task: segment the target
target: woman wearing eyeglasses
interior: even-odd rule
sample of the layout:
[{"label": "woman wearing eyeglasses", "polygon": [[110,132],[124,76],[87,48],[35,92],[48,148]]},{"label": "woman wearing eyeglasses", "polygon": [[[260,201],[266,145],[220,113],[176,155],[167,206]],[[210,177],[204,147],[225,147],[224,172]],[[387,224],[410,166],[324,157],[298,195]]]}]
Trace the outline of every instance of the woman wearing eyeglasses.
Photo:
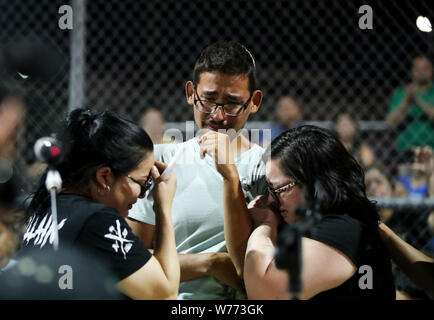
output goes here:
[{"label": "woman wearing eyeglasses", "polygon": [[[117,278],[120,291],[133,299],[176,299],[179,285],[180,269],[175,244],[171,215],[171,207],[176,188],[176,178],[172,173],[167,181],[161,181],[160,174],[166,165],[154,161],[152,141],[143,129],[109,111],[94,113],[88,110],[79,109],[72,112],[57,137],[65,151],[63,159],[57,168],[63,180],[63,187],[57,199],[59,240],[59,251],[69,246],[79,249],[99,261]],[[53,227],[49,195],[44,186],[44,175],[30,205],[27,227],[23,240],[21,256],[25,256],[26,250],[37,249],[49,249],[53,247]],[[153,192],[155,203],[157,237],[153,256],[145,246],[133,233],[125,220],[129,210],[138,198],[143,198],[147,190],[154,180]]]},{"label": "woman wearing eyeglasses", "polygon": [[[246,208],[236,169],[232,164],[220,164],[216,167],[223,177],[225,192],[225,236],[229,253],[239,274],[243,277],[249,299],[291,299],[288,290],[289,276],[285,270],[277,269],[275,264],[276,242],[279,224],[284,223],[291,224],[304,219],[297,215],[298,209],[311,209],[313,205],[321,213],[322,219],[311,228],[311,234],[303,236],[301,241],[302,255],[302,290],[298,298],[305,299],[395,299],[395,293],[389,256],[378,232],[379,217],[375,206],[366,197],[363,171],[346,149],[331,133],[326,130],[311,126],[302,126],[283,133],[274,140],[265,155],[266,169],[266,178],[269,185],[269,195],[257,198]],[[216,149],[210,145],[209,150]]]}]

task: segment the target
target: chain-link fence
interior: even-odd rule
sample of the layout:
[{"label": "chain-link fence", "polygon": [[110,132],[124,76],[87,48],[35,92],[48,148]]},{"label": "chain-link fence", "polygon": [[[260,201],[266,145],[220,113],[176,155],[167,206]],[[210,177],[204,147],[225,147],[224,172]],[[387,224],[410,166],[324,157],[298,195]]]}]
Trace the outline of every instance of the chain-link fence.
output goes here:
[{"label": "chain-link fence", "polygon": [[[377,1],[372,4],[372,29],[360,29],[359,22],[363,15],[358,9],[366,3],[362,1],[337,2],[333,1],[84,1],[51,1],[1,0],[0,40],[2,44],[25,36],[45,41],[61,54],[63,63],[56,78],[48,83],[40,84],[29,81],[17,81],[26,91],[31,110],[28,125],[29,136],[26,141],[48,131],[67,108],[69,96],[71,106],[88,106],[98,109],[112,109],[138,122],[146,110],[152,107],[159,109],[168,122],[181,122],[192,119],[192,110],[186,103],[184,95],[184,82],[192,77],[193,64],[201,49],[213,42],[225,39],[234,39],[246,45],[257,59],[259,86],[265,93],[261,111],[250,117],[251,121],[274,121],[278,100],[283,96],[293,96],[301,107],[304,121],[321,121],[330,127],[340,113],[348,113],[359,122],[360,136],[366,141],[380,160],[393,162],[397,154],[393,147],[397,135],[403,128],[389,129],[386,122],[391,95],[396,88],[411,81],[411,61],[414,56],[424,55],[433,60],[433,35],[417,30],[415,23],[418,15],[432,16],[433,10],[427,1],[409,2]],[[60,30],[58,25],[60,5],[75,5],[73,30]],[[430,138],[421,140],[431,142],[433,133],[430,123],[422,134]],[[82,53],[84,60],[70,69],[70,61]],[[417,121],[421,115],[413,115],[405,121]],[[25,153],[25,158],[30,161],[32,153]],[[416,129],[407,134],[418,134]],[[72,81],[78,77],[80,84]],[[399,149],[410,147],[402,144]],[[404,120],[400,127],[407,126]],[[73,87],[71,93],[68,84]]]},{"label": "chain-link fence", "polygon": [[[427,178],[410,170],[401,170],[400,164],[412,161],[411,147],[418,144],[434,146],[434,126],[429,108],[434,109],[434,86],[426,86],[412,75],[413,57],[425,56],[416,62],[420,74],[415,77],[424,78],[434,59],[434,38],[432,33],[425,33],[416,28],[416,17],[425,15],[433,21],[434,10],[429,0],[411,1],[316,1],[312,0],[270,1],[146,1],[128,0],[118,1],[96,0],[0,0],[0,46],[23,38],[48,44],[60,58],[58,72],[48,81],[39,81],[14,73],[3,80],[2,85],[25,96],[28,109],[27,124],[18,144],[18,158],[24,167],[34,163],[32,147],[36,139],[54,131],[58,122],[71,108],[84,106],[96,109],[111,109],[139,123],[147,110],[156,107],[164,116],[167,127],[185,128],[185,121],[193,119],[192,107],[186,104],[184,86],[186,81],[191,80],[194,61],[205,46],[219,40],[235,40],[245,45],[256,59],[259,87],[264,93],[263,105],[258,113],[250,117],[250,127],[268,128],[276,126],[282,129],[301,122],[314,123],[334,129],[338,118],[342,125],[336,127],[343,141],[367,167],[379,166],[389,173],[392,187],[398,176],[409,194],[420,187],[422,196],[428,196]],[[73,29],[60,30],[59,24],[61,5],[70,5],[73,10]],[[406,232],[427,233],[427,214],[419,215],[418,224],[406,224]],[[415,83],[413,97],[408,99],[408,109],[401,107],[407,93],[398,87]],[[291,96],[300,107],[294,116],[293,103],[279,98]],[[390,120],[390,114],[400,108],[405,111],[402,116]],[[368,22],[372,17],[372,29],[361,29],[359,21]],[[372,16],[365,16],[368,12],[359,9],[368,4],[372,10]],[[415,245],[425,249],[430,239],[425,240]],[[349,114],[359,126],[353,123],[342,114]]]}]

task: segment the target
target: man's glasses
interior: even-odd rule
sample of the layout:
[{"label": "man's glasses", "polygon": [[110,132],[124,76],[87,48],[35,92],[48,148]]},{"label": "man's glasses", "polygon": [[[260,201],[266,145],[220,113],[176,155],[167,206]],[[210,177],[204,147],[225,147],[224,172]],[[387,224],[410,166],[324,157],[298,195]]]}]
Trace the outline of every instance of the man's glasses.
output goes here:
[{"label": "man's glasses", "polygon": [[135,183],[139,184],[141,189],[140,190],[139,198],[144,198],[145,195],[147,190],[152,186],[152,182],[153,182],[151,175],[148,176],[148,178],[145,183],[142,183],[133,178],[129,175],[127,177],[129,178]]},{"label": "man's glasses", "polygon": [[273,188],[272,190],[268,184],[267,186],[268,192],[272,195],[273,199],[279,204],[280,204],[280,200],[278,195],[283,192],[292,188],[296,185],[296,183],[295,181],[288,184],[273,190]]},{"label": "man's glasses", "polygon": [[223,104],[210,101],[206,100],[201,100],[199,96],[195,86],[194,91],[194,104],[196,109],[201,112],[208,114],[212,114],[216,112],[219,106],[221,107],[225,115],[233,117],[237,116],[248,107],[249,104],[252,97],[251,93],[247,102],[243,104],[231,103]]}]

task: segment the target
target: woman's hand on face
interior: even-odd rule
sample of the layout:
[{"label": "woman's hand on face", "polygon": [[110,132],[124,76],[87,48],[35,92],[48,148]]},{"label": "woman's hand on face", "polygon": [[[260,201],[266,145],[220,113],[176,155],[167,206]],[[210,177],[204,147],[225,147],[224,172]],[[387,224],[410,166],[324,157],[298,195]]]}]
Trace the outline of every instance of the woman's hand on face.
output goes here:
[{"label": "woman's hand on face", "polygon": [[230,179],[234,178],[238,179],[238,175],[234,161],[234,153],[231,147],[231,142],[229,136],[225,134],[213,131],[210,131],[205,134],[199,138],[198,142],[200,146],[200,155],[202,159],[204,158],[206,153],[214,159],[217,171],[226,179]]},{"label": "woman's hand on face", "polygon": [[268,204],[267,197],[263,195],[259,195],[253,200],[249,203],[248,208],[250,214],[255,228],[259,226],[264,224],[269,225],[274,228],[278,226],[282,220],[282,217],[273,211],[273,210]]},{"label": "woman's hand on face", "polygon": [[168,165],[158,161],[155,161],[155,165],[153,167],[151,171],[152,178],[154,182],[153,192],[154,202],[154,209],[158,208],[167,210],[171,210],[173,199],[175,195],[177,183],[176,178],[174,172],[171,172],[167,180],[162,180],[161,175]]}]

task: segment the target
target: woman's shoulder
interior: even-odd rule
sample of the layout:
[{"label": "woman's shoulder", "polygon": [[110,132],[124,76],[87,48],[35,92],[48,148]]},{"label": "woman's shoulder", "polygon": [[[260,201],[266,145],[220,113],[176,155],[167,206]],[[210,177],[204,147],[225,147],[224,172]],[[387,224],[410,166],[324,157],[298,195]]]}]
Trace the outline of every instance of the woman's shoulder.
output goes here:
[{"label": "woman's shoulder", "polygon": [[310,238],[328,245],[341,251],[355,263],[357,260],[357,252],[365,230],[365,225],[357,219],[347,214],[330,214],[324,216],[312,229]]},{"label": "woman's shoulder", "polygon": [[324,215],[318,223],[318,225],[322,226],[326,226],[328,228],[333,227],[349,231],[350,230],[358,229],[362,228],[362,222],[348,214],[327,214],[329,215]]},{"label": "woman's shoulder", "polygon": [[65,195],[60,195],[58,199],[58,210],[60,217],[66,218],[70,224],[77,226],[85,226],[91,221],[100,221],[108,218],[112,220],[115,218],[122,218],[118,211],[112,207],[96,202],[89,198],[78,195],[69,194]]},{"label": "woman's shoulder", "polygon": [[63,194],[58,197],[58,206],[74,213],[75,214],[93,215],[93,214],[102,212],[110,214],[119,214],[115,209],[111,207],[95,201],[87,197],[79,195],[71,194]]}]

